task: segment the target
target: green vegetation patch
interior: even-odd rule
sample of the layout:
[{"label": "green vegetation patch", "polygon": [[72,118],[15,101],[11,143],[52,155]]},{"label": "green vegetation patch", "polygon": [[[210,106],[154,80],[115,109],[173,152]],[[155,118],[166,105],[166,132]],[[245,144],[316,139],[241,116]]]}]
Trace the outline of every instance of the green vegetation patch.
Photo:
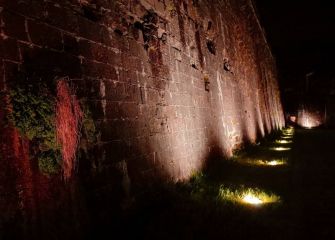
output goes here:
[{"label": "green vegetation patch", "polygon": [[37,157],[38,161],[38,165],[41,172],[47,175],[57,174],[61,168],[61,156],[60,147],[57,143],[56,138],[55,111],[56,99],[55,95],[50,90],[50,86],[40,81],[28,81],[30,79],[26,79],[30,84],[21,81],[12,86],[9,92],[9,97],[11,105],[11,108],[8,112],[8,119],[18,130],[21,135],[29,139],[32,143],[33,155]]}]

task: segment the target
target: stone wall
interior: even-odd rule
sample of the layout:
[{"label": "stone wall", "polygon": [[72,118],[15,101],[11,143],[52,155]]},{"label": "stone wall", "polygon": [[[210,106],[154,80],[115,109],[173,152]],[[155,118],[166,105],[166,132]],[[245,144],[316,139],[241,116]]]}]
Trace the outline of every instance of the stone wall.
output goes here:
[{"label": "stone wall", "polygon": [[[188,178],[191,174],[204,168],[211,160],[230,157],[234,149],[265,135],[283,126],[284,122],[278,88],[275,62],[250,0],[220,0],[214,1],[196,0],[69,0],[3,0],[0,4],[1,33],[0,48],[0,90],[8,89],[9,85],[17,80],[17,76],[23,71],[42,79],[66,78],[75,86],[77,98],[85,101],[92,113],[95,124],[97,140],[79,153],[76,175],[81,176],[93,192],[105,192],[109,189],[117,189],[120,184],[126,193],[130,187],[151,178],[180,180]],[[49,189],[51,182],[56,186],[59,181],[36,177],[36,168],[32,159],[28,167],[18,152],[14,157],[19,163],[7,169],[17,181],[29,182],[30,186],[37,184]],[[5,133],[13,130],[1,128],[3,155],[17,141],[17,134],[8,141],[4,139]],[[34,191],[27,193],[30,197],[42,188],[35,186]],[[20,168],[25,166],[30,169],[22,176]],[[1,104],[0,119],[3,114],[5,104]],[[83,133],[81,143],[88,145]],[[13,199],[23,197],[13,193]],[[72,193],[62,199],[71,199]],[[9,160],[3,156],[1,162]],[[8,182],[6,188],[11,189]]]}]

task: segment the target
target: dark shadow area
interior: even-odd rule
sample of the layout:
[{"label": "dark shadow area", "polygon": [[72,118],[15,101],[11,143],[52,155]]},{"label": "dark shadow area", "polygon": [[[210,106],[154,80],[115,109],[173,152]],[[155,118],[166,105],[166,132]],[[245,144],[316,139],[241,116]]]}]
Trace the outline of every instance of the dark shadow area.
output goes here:
[{"label": "dark shadow area", "polygon": [[[3,222],[3,229],[2,234],[3,239],[40,239],[46,236],[51,236],[57,239],[63,237],[71,238],[77,236],[81,236],[83,225],[87,219],[82,201],[76,201],[80,199],[76,181],[66,186],[60,175],[46,175],[41,173],[37,157],[37,153],[41,152],[35,138],[30,140],[26,137],[20,136],[18,130],[13,127],[7,118],[1,132],[2,137],[6,137],[8,139],[1,142],[2,150],[7,149],[1,159],[9,162],[10,170],[6,172],[7,178],[1,182],[4,186],[15,185],[9,189],[5,187],[3,194],[17,196],[16,198],[12,197],[11,202],[6,205],[11,206],[5,214],[8,219]],[[66,55],[50,51],[43,49],[31,51],[30,47],[22,48],[23,63],[20,65],[20,69],[15,69],[6,75],[7,92],[23,90],[24,91],[30,91],[31,96],[38,96],[38,94],[45,94],[45,92],[37,92],[48,85],[51,95],[55,95],[56,90],[55,79],[67,76],[74,77],[81,75],[81,69],[79,60]],[[12,111],[13,105],[8,102],[6,106],[8,111]],[[68,226],[75,226],[72,232],[68,231]],[[23,118],[27,115],[24,111]]]},{"label": "dark shadow area", "polygon": [[334,151],[335,131],[322,129],[304,130],[297,130],[295,141],[296,143],[292,153],[293,175],[293,182],[295,191],[293,193],[295,202],[294,203],[296,207],[295,211],[297,220],[300,228],[300,237],[305,238],[310,238],[331,239],[335,237],[335,231],[333,227],[335,223],[334,210],[334,204],[335,190],[334,186],[335,180],[334,174],[335,170],[334,157]]}]

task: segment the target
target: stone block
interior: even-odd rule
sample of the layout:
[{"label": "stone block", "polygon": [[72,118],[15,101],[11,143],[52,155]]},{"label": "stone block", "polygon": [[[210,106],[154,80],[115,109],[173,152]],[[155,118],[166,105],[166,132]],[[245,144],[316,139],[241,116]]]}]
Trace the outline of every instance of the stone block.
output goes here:
[{"label": "stone block", "polygon": [[18,40],[27,41],[28,39],[27,33],[26,30],[26,19],[23,17],[17,14],[11,12],[5,11],[2,14],[3,27],[2,28],[5,35]]},{"label": "stone block", "polygon": [[31,42],[35,44],[40,46],[57,50],[63,50],[63,41],[62,36],[60,31],[48,26],[44,24],[41,24],[31,20],[28,20],[28,29]]},{"label": "stone block", "polygon": [[2,42],[0,45],[0,58],[2,58],[6,60],[17,61],[19,61],[19,53],[18,48],[17,41],[11,38],[6,38],[8,39],[4,39],[0,40]]}]

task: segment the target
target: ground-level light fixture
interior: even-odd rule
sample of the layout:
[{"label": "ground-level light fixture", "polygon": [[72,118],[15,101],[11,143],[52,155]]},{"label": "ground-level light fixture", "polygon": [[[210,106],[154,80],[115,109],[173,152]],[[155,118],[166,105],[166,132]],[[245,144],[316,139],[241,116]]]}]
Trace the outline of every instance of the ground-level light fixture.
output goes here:
[{"label": "ground-level light fixture", "polygon": [[292,143],[292,140],[283,140],[279,139],[281,140],[276,140],[276,143],[283,144],[288,144]]},{"label": "ground-level light fixture", "polygon": [[266,162],[265,165],[274,166],[283,165],[287,164],[287,162],[283,160],[273,160]]},{"label": "ground-level light fixture", "polygon": [[293,135],[289,136],[281,136],[282,139],[292,139],[293,137]]},{"label": "ground-level light fixture", "polygon": [[269,160],[251,159],[246,159],[236,160],[241,164],[243,164],[257,166],[271,167],[278,166],[282,166],[287,164],[287,159],[283,158],[284,159],[275,159]]},{"label": "ground-level light fixture", "polygon": [[234,189],[232,188],[234,187],[229,187],[222,185],[219,190],[219,196],[223,201],[227,201],[240,204],[252,206],[257,206],[265,204],[280,202],[280,198],[279,196],[272,193],[268,193],[264,191],[257,188],[245,188],[244,186],[240,186]]},{"label": "ground-level light fixture", "polygon": [[271,150],[276,151],[287,151],[291,149],[292,148],[286,147],[274,147],[270,148]]},{"label": "ground-level light fixture", "polygon": [[250,204],[256,205],[261,204],[264,202],[257,197],[251,194],[248,194],[244,196],[242,200],[243,200],[243,202]]}]

